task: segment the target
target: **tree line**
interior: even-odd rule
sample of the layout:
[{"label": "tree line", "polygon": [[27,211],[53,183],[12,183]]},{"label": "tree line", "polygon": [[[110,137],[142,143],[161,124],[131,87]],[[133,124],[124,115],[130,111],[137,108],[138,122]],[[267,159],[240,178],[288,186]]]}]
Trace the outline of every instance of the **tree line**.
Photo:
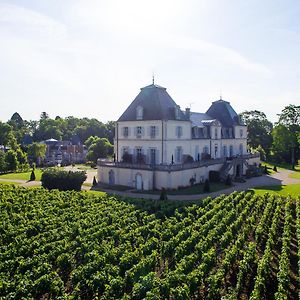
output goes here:
[{"label": "tree line", "polygon": [[24,120],[19,113],[15,112],[7,122],[0,122],[0,172],[11,171],[19,171],[28,169],[28,156],[34,162],[38,162],[45,156],[46,148],[46,144],[40,144],[40,142],[52,138],[58,140],[70,140],[75,136],[83,144],[87,144],[88,152],[87,158],[95,163],[97,157],[112,155],[115,122],[111,121],[103,123],[94,118],[78,118],[71,116],[64,118],[57,116],[52,120],[46,112],[42,112],[39,120]]},{"label": "tree line", "polygon": [[[94,118],[78,118],[71,116],[64,118],[57,116],[52,120],[46,112],[42,112],[39,120],[24,120],[17,111],[7,122],[0,122],[0,161],[0,172],[7,171],[18,171],[28,169],[28,157],[32,158],[32,162],[39,162],[45,155],[46,145],[39,142],[52,138],[59,140],[71,140],[75,135],[88,149],[87,159],[95,163],[97,158],[109,156],[113,154],[113,142],[115,126],[115,122],[111,121],[103,123]],[[300,157],[300,106],[290,104],[285,107],[278,116],[278,121],[273,124],[267,118],[265,113],[257,110],[251,111],[245,111],[240,115],[247,126],[248,130],[248,145],[250,151],[256,151],[260,152],[262,160],[267,160],[295,165]]]},{"label": "tree line", "polygon": [[273,123],[269,121],[264,113],[258,110],[241,112],[241,117],[247,126],[248,132],[248,145],[252,151],[256,151],[260,152],[262,160],[266,160],[273,161],[277,163],[286,163],[291,165],[294,167],[300,157],[300,106],[290,104],[284,108],[278,116],[278,121],[273,124]]}]

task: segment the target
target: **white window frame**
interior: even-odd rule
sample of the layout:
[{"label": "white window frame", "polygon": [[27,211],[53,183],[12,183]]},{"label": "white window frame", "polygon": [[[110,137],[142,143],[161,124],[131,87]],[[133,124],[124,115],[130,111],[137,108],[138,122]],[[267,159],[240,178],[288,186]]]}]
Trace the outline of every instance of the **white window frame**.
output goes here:
[{"label": "white window frame", "polygon": [[176,136],[177,138],[181,138],[183,134],[182,126],[177,126],[176,129]]},{"label": "white window frame", "polygon": [[142,136],[142,131],[143,133],[142,126],[137,126],[136,129],[136,136],[137,138],[141,138]]},{"label": "white window frame", "polygon": [[182,148],[181,146],[177,146],[175,152],[175,160],[177,163],[181,163],[182,161]]},{"label": "white window frame", "polygon": [[150,136],[151,138],[155,138],[156,136],[156,126],[150,126]]},{"label": "white window frame", "polygon": [[126,125],[126,127],[123,127],[123,135],[124,137],[128,137],[129,135],[129,129]]}]

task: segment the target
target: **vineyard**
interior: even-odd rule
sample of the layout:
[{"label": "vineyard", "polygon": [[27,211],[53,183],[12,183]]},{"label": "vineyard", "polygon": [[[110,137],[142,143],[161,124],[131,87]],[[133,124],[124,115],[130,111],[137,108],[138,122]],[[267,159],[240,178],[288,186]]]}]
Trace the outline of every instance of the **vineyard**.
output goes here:
[{"label": "vineyard", "polygon": [[[214,199],[208,198],[198,203],[178,207],[174,204],[172,213],[158,215],[151,213],[141,205],[135,205],[134,201],[84,192],[71,192],[47,191],[41,188],[28,189],[5,185],[0,187],[0,299],[51,299],[91,299],[95,298],[110,299],[247,299],[255,300],[268,299],[299,299],[300,248],[298,245],[300,237],[300,200],[267,195],[259,196],[249,192],[236,192],[227,196],[222,195]],[[167,202],[168,213],[172,207],[172,202]],[[152,201],[153,206],[162,204]]]}]

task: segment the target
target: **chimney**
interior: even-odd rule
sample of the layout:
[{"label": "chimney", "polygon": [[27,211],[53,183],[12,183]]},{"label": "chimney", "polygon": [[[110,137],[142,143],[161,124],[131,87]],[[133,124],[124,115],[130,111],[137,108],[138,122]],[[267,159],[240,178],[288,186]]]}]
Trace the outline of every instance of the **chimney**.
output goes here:
[{"label": "chimney", "polygon": [[188,120],[190,120],[190,108],[186,108],[185,110],[185,114]]}]

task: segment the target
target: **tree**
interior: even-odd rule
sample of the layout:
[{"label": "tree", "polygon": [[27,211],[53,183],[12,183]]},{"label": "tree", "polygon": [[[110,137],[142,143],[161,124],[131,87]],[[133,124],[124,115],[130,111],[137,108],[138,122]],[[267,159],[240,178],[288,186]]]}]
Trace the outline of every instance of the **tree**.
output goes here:
[{"label": "tree", "polygon": [[8,122],[15,130],[20,129],[24,126],[24,122],[22,118],[18,112],[15,112],[12,116],[10,120]]},{"label": "tree", "polygon": [[6,165],[5,156],[5,152],[1,150],[0,151],[0,172],[2,172],[6,171]]},{"label": "tree", "polygon": [[288,162],[293,164],[293,156],[292,154],[294,150],[295,145],[297,142],[297,137],[291,133],[287,127],[283,125],[278,125],[273,129],[272,134],[273,137],[272,152],[275,160],[283,162]]},{"label": "tree", "polygon": [[256,148],[260,146],[264,149],[267,155],[269,154],[272,143],[272,136],[271,134],[273,126],[271,122],[267,120],[266,116],[263,112],[256,110],[252,111],[246,111],[241,114],[241,117],[246,125],[248,130],[248,145],[252,148]]},{"label": "tree", "polygon": [[28,146],[28,154],[34,162],[36,162],[37,165],[40,165],[41,161],[45,158],[46,150],[46,145],[44,144],[38,143],[34,143]]},{"label": "tree", "polygon": [[106,138],[100,138],[88,148],[87,159],[95,163],[96,163],[97,159],[100,158],[105,158],[112,154],[113,152],[113,147],[110,143]]},{"label": "tree", "polygon": [[[278,137],[278,133],[285,131],[288,135],[288,141],[286,137],[280,138],[288,142],[286,150],[289,152],[290,158],[285,161],[290,161],[293,166],[295,165],[295,161],[299,158],[300,154],[299,145],[300,145],[298,137],[300,133],[300,106],[290,104],[290,105],[286,106],[279,115],[279,119],[277,125],[285,126],[286,130],[283,130],[281,126],[279,132],[275,133]],[[274,143],[273,150],[276,152],[277,147],[279,146],[278,143]]]},{"label": "tree", "polygon": [[24,152],[23,152],[21,148],[17,148],[15,152],[16,152],[18,163],[18,169],[19,169],[23,170],[28,169],[29,165],[28,166],[27,154]]},{"label": "tree", "polygon": [[17,154],[16,152],[12,150],[8,150],[5,154],[5,158],[6,170],[9,171],[16,171],[18,168],[18,161]]},{"label": "tree", "polygon": [[9,142],[9,133],[13,132],[12,131],[12,127],[9,124],[5,123],[4,123],[0,121],[0,145],[2,145],[7,146]]}]

